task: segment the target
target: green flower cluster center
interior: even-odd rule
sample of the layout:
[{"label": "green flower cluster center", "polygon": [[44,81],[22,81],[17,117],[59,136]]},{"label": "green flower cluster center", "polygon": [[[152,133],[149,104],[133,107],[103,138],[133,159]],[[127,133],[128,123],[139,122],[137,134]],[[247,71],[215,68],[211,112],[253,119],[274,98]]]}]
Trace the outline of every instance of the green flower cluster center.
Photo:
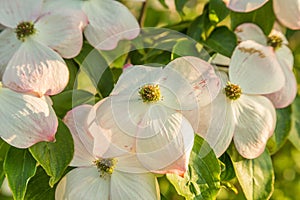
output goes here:
[{"label": "green flower cluster center", "polygon": [[161,94],[159,85],[154,85],[148,84],[150,85],[145,85],[139,90],[139,94],[141,97],[143,101],[148,103],[155,102],[159,101],[161,98]]},{"label": "green flower cluster center", "polygon": [[232,100],[236,100],[241,96],[242,92],[241,88],[237,85],[233,84],[229,82],[228,82],[225,88],[224,87],[225,93],[225,94],[228,98]]},{"label": "green flower cluster center", "polygon": [[94,163],[98,169],[98,170],[100,173],[100,177],[104,177],[106,175],[111,175],[113,173],[115,166],[117,162],[117,160],[112,158],[109,158],[105,159],[101,159],[94,161]]},{"label": "green flower cluster center", "polygon": [[268,37],[267,43],[268,45],[273,47],[275,50],[281,47],[283,42],[282,38],[278,36],[274,35],[272,35]]},{"label": "green flower cluster center", "polygon": [[15,31],[16,34],[18,39],[24,42],[26,37],[27,37],[34,34],[36,31],[35,27],[34,29],[34,24],[31,22],[21,22],[17,27]]}]

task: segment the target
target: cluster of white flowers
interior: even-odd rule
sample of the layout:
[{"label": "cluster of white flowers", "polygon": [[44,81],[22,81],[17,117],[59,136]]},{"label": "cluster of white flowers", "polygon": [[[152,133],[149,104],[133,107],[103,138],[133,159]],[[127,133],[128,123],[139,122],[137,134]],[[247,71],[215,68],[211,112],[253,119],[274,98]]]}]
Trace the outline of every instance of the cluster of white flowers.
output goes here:
[{"label": "cluster of white flowers", "polygon": [[[74,157],[70,165],[77,168],[70,171],[58,184],[55,196],[57,200],[64,199],[74,200],[79,199],[160,199],[160,194],[156,174],[174,173],[183,176],[187,170],[190,155],[194,142],[195,133],[204,138],[219,158],[233,141],[237,150],[243,157],[250,159],[256,158],[264,151],[267,141],[273,134],[276,123],[276,115],[275,108],[282,108],[291,104],[297,94],[297,86],[293,71],[293,56],[287,45],[287,40],[276,25],[268,37],[255,24],[247,23],[237,27],[235,31],[239,41],[230,60],[228,71],[220,71],[211,64],[199,58],[188,56],[177,58],[164,67],[154,67],[139,65],[126,67],[110,95],[94,105],[81,105],[72,109],[63,119],[70,130],[74,141]],[[5,28],[0,34],[0,77],[3,85],[0,90],[1,117],[0,126],[6,128],[0,132],[1,138],[11,145],[20,148],[27,148],[40,141],[54,141],[58,123],[56,115],[51,105],[50,95],[59,94],[66,86],[69,79],[69,72],[63,58],[73,58],[80,53],[83,41],[83,33],[89,43],[96,48],[104,50],[114,49],[120,39],[134,39],[139,33],[139,25],[127,8],[117,1],[107,0],[91,0],[87,1],[73,0],[1,0],[0,22]],[[228,7],[240,11],[250,11],[252,4],[242,4],[237,1],[226,1]],[[281,15],[276,9],[283,3],[273,0],[276,14]],[[255,1],[252,8],[260,6],[266,1]],[[291,28],[300,28],[295,25],[290,25]],[[284,17],[280,17],[285,25]]]},{"label": "cluster of white flowers", "polygon": [[[60,93],[66,86],[69,80],[69,73],[68,68],[63,58],[73,58],[78,55],[82,47],[83,39],[82,31],[84,31],[85,36],[90,43],[97,48],[102,49],[113,49],[121,39],[131,39],[135,37],[139,34],[139,25],[134,17],[127,8],[117,1],[106,0],[74,1],[56,1],[30,0],[26,1],[20,0],[2,0],[0,11],[0,23],[4,28],[0,34],[0,82],[2,80],[0,100],[2,104],[1,111],[3,118],[0,123],[1,127],[7,127],[1,133],[1,138],[11,145],[20,148],[27,148],[40,141],[54,141],[58,123],[55,113],[53,109],[51,100],[48,96]],[[110,40],[104,40],[112,35],[115,36]],[[9,99],[16,99],[14,102]]]}]

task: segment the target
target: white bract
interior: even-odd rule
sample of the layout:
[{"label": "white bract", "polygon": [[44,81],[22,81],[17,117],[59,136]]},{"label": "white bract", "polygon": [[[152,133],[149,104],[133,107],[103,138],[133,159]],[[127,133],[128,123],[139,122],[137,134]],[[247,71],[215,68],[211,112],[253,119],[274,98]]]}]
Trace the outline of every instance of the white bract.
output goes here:
[{"label": "white bract", "polygon": [[2,88],[2,85],[0,88],[0,105],[1,103],[0,112],[1,118],[0,123],[1,129],[0,133],[0,137],[5,141],[11,145],[20,148],[27,148],[38,142],[43,141],[54,141],[58,123],[55,113],[51,105],[51,100],[46,97],[40,98],[27,94],[18,93],[11,90],[7,88]]},{"label": "white bract", "polygon": [[187,168],[190,152],[193,145],[194,131],[187,119],[179,112],[186,110],[191,110],[201,106],[208,105],[217,94],[219,90],[220,84],[219,78],[215,75],[213,67],[201,59],[194,57],[181,57],[171,62],[165,67],[132,66],[126,69],[120,77],[114,89],[109,97],[101,101],[95,106],[96,114],[95,122],[94,126],[99,127],[102,131],[98,133],[94,131],[92,134],[95,139],[96,149],[101,146],[101,138],[105,138],[113,144],[108,151],[118,156],[128,152],[135,152],[140,162],[148,169],[157,173],[176,173],[182,176]]},{"label": "white bract", "polygon": [[56,10],[58,13],[66,9],[82,10],[86,15],[88,19],[88,24],[84,30],[84,34],[89,43],[93,46],[98,49],[105,50],[110,50],[115,48],[120,40],[125,39],[129,40],[134,39],[138,35],[140,31],[138,22],[129,10],[124,5],[117,1],[113,0],[63,0],[65,1],[57,0],[46,0],[45,10]]},{"label": "white bract", "polygon": [[227,6],[229,8],[237,12],[249,12],[254,10],[257,9],[262,6],[269,1],[267,0],[223,0],[223,1]]},{"label": "white bract", "polygon": [[28,92],[33,93],[39,96],[46,95],[53,95],[58,93],[63,90],[67,83],[69,78],[69,74],[68,69],[62,57],[67,58],[71,58],[75,56],[79,53],[82,46],[82,29],[87,22],[83,13],[72,11],[71,13],[67,10],[63,13],[59,13],[45,12],[42,8],[43,4],[43,0],[30,0],[26,1],[18,0],[1,0],[0,17],[0,24],[6,27],[0,34],[0,64],[1,78],[4,85],[14,90],[21,92]]},{"label": "white bract", "polygon": [[[250,23],[246,23],[241,25],[236,28],[235,32],[239,40],[240,41],[251,40],[263,45],[272,47],[275,55],[275,59],[277,60],[285,78],[285,83],[283,87],[279,90],[265,95],[267,97],[271,100],[276,108],[282,108],[287,106],[291,104],[294,100],[296,96],[297,92],[297,82],[294,74],[292,70],[293,69],[294,59],[293,55],[291,51],[288,47],[288,42],[284,35],[278,30],[273,29],[267,38],[262,31],[257,25]],[[274,79],[273,82],[277,80]]]},{"label": "white bract", "polygon": [[[285,26],[291,29],[300,29],[300,0],[273,0],[273,9],[278,21]],[[257,9],[264,5],[264,4],[268,2],[268,0],[223,0],[227,6],[229,8],[237,12],[249,12]]]},{"label": "white bract", "polygon": [[[276,122],[276,114],[275,109],[271,101],[261,94],[271,93],[280,89],[283,85],[285,80],[281,69],[273,53],[273,49],[256,43],[252,41],[244,41],[237,46],[232,56],[229,68],[229,80],[225,72],[220,72],[220,77],[222,80],[222,90],[212,103],[201,109],[198,112],[203,119],[199,122],[193,122],[194,127],[198,126],[197,132],[209,143],[218,157],[224,153],[233,139],[237,150],[243,157],[250,159],[258,157],[264,150],[267,140],[273,133]],[[186,115],[192,122],[192,118],[196,118],[193,112]]]},{"label": "white bract", "polygon": [[[129,154],[118,157],[112,155],[106,154],[106,157],[99,157],[93,153],[93,139],[88,131],[86,122],[88,114],[92,111],[92,106],[87,105],[83,105],[75,108],[67,113],[64,119],[64,121],[69,128],[73,137],[74,143],[74,157],[71,163],[71,166],[78,167],[67,174],[59,183],[56,189],[55,200],[71,200],[94,199],[108,200],[131,199],[154,200],[160,199],[158,184],[155,176],[144,169],[138,162],[135,156]],[[103,142],[104,146],[100,147],[104,149],[112,144]]]}]

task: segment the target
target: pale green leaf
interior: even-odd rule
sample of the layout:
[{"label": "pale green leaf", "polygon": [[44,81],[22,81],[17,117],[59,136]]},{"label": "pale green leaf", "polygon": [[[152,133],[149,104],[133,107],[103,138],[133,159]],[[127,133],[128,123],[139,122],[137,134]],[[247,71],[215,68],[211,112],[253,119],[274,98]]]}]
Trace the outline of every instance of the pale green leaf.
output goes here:
[{"label": "pale green leaf", "polygon": [[188,171],[184,174],[184,178],[174,174],[167,174],[168,179],[174,186],[178,193],[183,196],[187,199],[205,199],[203,200],[215,199],[218,192],[220,188],[220,179],[221,169],[220,164],[213,151],[207,143],[203,139],[196,135],[193,149],[190,158],[189,167]]},{"label": "pale green leaf", "polygon": [[236,175],[239,182],[245,195],[248,200],[262,200],[269,199],[273,193],[274,187],[274,172],[271,157],[266,149],[258,158],[252,159],[246,159],[240,156],[232,144],[231,146],[227,152],[228,152],[232,160]]}]

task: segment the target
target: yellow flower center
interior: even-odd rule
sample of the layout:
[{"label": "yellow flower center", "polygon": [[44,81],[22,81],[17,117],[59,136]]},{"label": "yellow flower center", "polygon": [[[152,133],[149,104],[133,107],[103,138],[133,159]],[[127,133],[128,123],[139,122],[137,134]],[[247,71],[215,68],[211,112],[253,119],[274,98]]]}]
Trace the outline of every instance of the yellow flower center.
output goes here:
[{"label": "yellow flower center", "polygon": [[15,32],[17,36],[17,38],[23,42],[25,41],[25,38],[29,36],[34,34],[36,31],[35,27],[34,29],[34,24],[31,22],[22,22],[19,24],[18,25],[15,31]]},{"label": "yellow flower center", "polygon": [[139,94],[143,100],[143,102],[145,102],[150,103],[159,101],[161,98],[161,94],[159,85],[154,85],[148,84],[150,85],[145,85],[139,90]]},{"label": "yellow flower center", "polygon": [[268,45],[273,47],[275,50],[281,47],[283,42],[282,38],[276,35],[272,35],[268,37],[267,43]]},{"label": "yellow flower center", "polygon": [[94,161],[94,163],[98,169],[98,170],[100,173],[100,177],[105,177],[105,175],[111,175],[113,173],[115,166],[117,162],[117,160],[113,158],[109,158],[105,159],[101,159]]},{"label": "yellow flower center", "polygon": [[242,92],[241,88],[237,85],[233,84],[229,82],[228,82],[225,88],[224,87],[225,94],[228,98],[232,100],[236,100],[241,96]]}]

